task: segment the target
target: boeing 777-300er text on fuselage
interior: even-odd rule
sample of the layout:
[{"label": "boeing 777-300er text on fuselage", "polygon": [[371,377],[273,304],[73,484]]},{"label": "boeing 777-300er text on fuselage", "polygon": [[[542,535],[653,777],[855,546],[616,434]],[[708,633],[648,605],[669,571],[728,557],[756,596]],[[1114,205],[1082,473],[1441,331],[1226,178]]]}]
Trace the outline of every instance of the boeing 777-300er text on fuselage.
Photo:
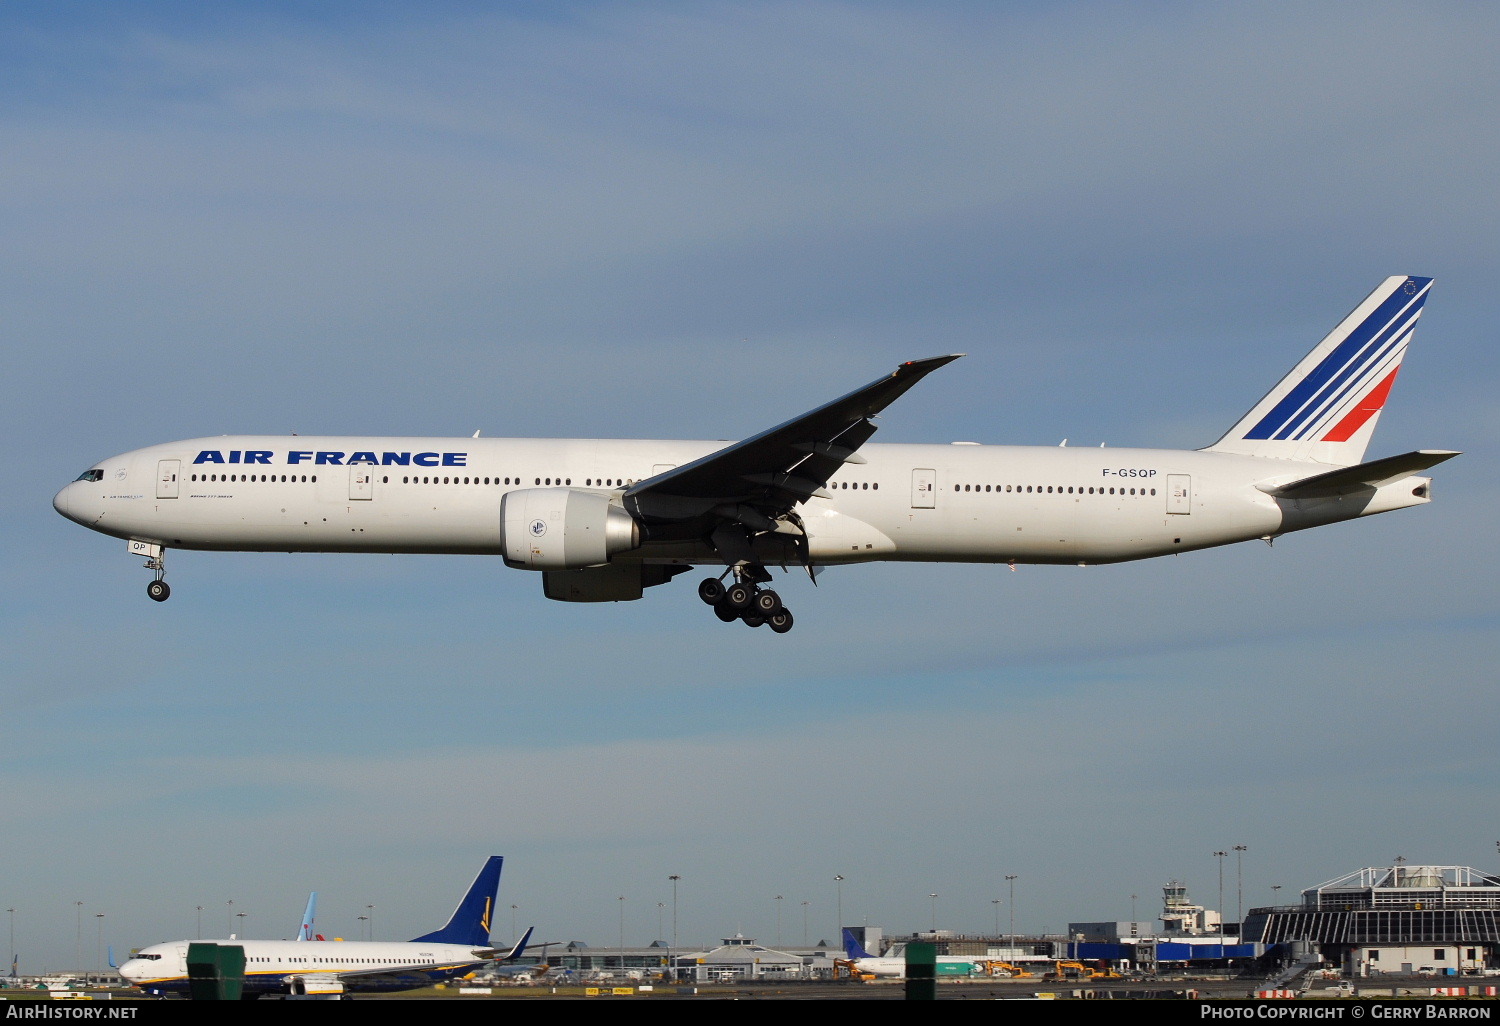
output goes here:
[{"label": "boeing 777-300er text on fuselage", "polygon": [[294,941],[229,939],[196,943],[184,940],[155,944],[140,949],[118,967],[121,976],[143,991],[160,994],[183,994],[189,990],[188,947],[194,943],[240,946],[245,956],[244,994],[248,997],[282,994],[332,994],[363,991],[397,991],[423,988],[521,957],[533,930],[529,929],[509,952],[490,946],[490,928],[503,860],[501,856],[489,857],[444,928],[406,942],[315,940],[309,922]]},{"label": "boeing 777-300er text on fuselage", "polygon": [[736,443],[661,440],[224,436],[153,445],[101,461],[56,494],[55,508],[79,525],[123,539],[155,574],[147,593],[159,602],[168,596],[163,559],[167,548],[247,551],[499,554],[508,567],[540,572],[546,597],[579,602],[631,600],[698,564],[724,568],[697,589],[720,619],[789,631],[793,617],[769,583],[769,567],[803,567],[812,575],[831,565],[881,560],[1089,565],[1132,560],[1259,539],[1429,502],[1430,479],[1418,474],[1458,453],[1429,449],[1361,462],[1431,285],[1430,277],[1388,277],[1215,444],[1200,450],[868,443],[878,414],[927,374],[959,357],[950,355],[903,363],[887,376],[785,423]]}]

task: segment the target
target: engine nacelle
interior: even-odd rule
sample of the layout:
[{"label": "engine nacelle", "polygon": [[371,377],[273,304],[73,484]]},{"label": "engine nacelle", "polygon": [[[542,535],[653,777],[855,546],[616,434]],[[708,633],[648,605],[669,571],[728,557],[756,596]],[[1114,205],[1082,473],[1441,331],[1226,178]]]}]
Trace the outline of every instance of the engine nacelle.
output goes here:
[{"label": "engine nacelle", "polygon": [[633,518],[607,494],[572,488],[533,488],[507,492],[502,499],[500,515],[502,548],[505,564],[513,568],[548,571],[579,569],[606,564],[613,555],[639,547],[641,530]]}]

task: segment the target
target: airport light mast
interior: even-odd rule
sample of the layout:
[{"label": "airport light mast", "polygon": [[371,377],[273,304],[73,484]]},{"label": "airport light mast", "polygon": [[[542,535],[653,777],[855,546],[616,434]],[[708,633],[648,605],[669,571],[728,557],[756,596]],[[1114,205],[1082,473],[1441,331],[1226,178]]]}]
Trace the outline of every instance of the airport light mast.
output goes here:
[{"label": "airport light mast", "polygon": [[668,953],[668,961],[674,983],[677,979],[677,972],[675,962],[673,958],[673,952],[678,946],[677,886],[681,877],[677,874],[671,874],[668,879],[672,882],[673,892],[672,904],[673,912],[673,928],[670,947]]},{"label": "airport light mast", "polygon": [[[1237,864],[1237,924],[1243,924],[1243,898],[1242,875],[1242,863],[1243,853],[1248,850],[1247,845],[1237,845],[1232,849],[1236,852]],[[1237,925],[1237,936],[1241,926]]]},{"label": "airport light mast", "polygon": [[836,925],[836,935],[838,938],[838,945],[841,949],[843,943],[842,938],[843,923],[842,910],[842,882],[845,879],[843,875],[835,875],[834,879],[837,886],[837,914],[838,922]]},{"label": "airport light mast", "polygon": [[1223,859],[1229,854],[1224,851],[1214,851],[1213,856],[1218,860],[1219,892],[1219,921],[1218,926],[1219,948],[1219,958],[1223,958],[1224,925],[1223,920]]},{"label": "airport light mast", "polygon": [[1014,917],[1014,882],[1017,878],[1016,873],[1004,876],[1009,885],[1009,911],[1010,942],[1013,948],[1015,944]]}]

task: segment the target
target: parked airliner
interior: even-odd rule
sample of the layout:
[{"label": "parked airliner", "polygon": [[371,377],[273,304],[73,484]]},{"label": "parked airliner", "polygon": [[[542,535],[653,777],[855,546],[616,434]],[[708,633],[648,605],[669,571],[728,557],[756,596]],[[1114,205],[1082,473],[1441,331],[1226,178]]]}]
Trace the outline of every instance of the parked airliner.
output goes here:
[{"label": "parked airliner", "polygon": [[218,436],[141,448],[97,463],[57,494],[53,504],[66,518],[121,540],[155,572],[147,593],[158,602],[169,597],[163,556],[168,548],[241,551],[499,554],[508,567],[539,572],[547,598],[580,602],[631,600],[699,564],[723,568],[697,588],[720,620],[789,631],[793,618],[771,583],[771,568],[803,567],[811,576],[832,565],[881,560],[1089,565],[1127,561],[1259,539],[1429,502],[1431,481],[1420,473],[1459,453],[1428,449],[1362,462],[1433,280],[1425,277],[1388,277],[1217,442],[1201,450],[868,443],[878,414],[926,375],[960,357],[951,355],[913,361],[846,395],[740,442],[482,438]]},{"label": "parked airliner", "polygon": [[[907,967],[904,943],[894,945],[882,956],[871,955],[863,946],[850,929],[844,928],[842,932],[846,963],[859,972],[881,977],[905,978]],[[935,959],[935,973],[939,976],[970,976],[984,974],[986,970],[983,959],[947,956],[940,956]]]},{"label": "parked airliner", "polygon": [[246,960],[243,992],[247,997],[293,994],[332,994],[361,991],[396,991],[422,988],[521,957],[532,933],[530,927],[508,953],[491,947],[489,934],[503,860],[499,855],[489,857],[444,927],[408,942],[345,941],[313,939],[310,920],[294,941],[232,939],[205,942],[175,941],[143,947],[118,967],[121,976],[140,989],[155,994],[185,994],[189,989],[187,957],[190,943],[206,943],[241,946]]}]

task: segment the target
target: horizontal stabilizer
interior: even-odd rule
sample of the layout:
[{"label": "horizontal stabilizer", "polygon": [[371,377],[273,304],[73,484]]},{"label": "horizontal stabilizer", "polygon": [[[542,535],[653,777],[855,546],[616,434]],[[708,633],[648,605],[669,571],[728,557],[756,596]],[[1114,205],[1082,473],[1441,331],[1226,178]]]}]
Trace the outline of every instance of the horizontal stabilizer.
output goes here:
[{"label": "horizontal stabilizer", "polygon": [[1295,499],[1329,497],[1360,490],[1373,489],[1410,477],[1461,454],[1455,451],[1437,450],[1421,450],[1327,472],[1286,484],[1260,486],[1261,490],[1273,496]]}]

